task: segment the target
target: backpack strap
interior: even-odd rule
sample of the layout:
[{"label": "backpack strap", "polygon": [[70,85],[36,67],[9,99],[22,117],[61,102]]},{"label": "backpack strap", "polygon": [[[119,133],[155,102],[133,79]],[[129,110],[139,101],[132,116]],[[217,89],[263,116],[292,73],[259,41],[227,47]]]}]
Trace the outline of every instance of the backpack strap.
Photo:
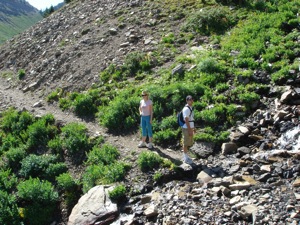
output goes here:
[{"label": "backpack strap", "polygon": [[[186,106],[187,107],[190,109],[190,113],[189,118],[192,114],[193,110],[187,103]],[[192,121],[188,121],[190,122],[194,122],[194,120]]]}]

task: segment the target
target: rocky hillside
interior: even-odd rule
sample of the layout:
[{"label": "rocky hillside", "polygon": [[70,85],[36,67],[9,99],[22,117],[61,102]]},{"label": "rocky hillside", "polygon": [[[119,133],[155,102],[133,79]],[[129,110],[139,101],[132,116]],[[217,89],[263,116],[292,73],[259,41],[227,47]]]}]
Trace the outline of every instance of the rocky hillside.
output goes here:
[{"label": "rocky hillside", "polygon": [[6,40],[22,32],[34,24],[42,19],[42,17],[38,10],[32,6],[27,2],[23,0],[14,0],[12,1],[8,0],[4,0],[0,2],[0,44],[1,44]]},{"label": "rocky hillside", "polygon": [[[21,89],[27,90],[29,87],[40,95],[45,96],[55,89],[59,87],[68,91],[75,90],[83,90],[90,87],[99,80],[99,73],[111,63],[122,64],[122,60],[127,53],[138,50],[145,52],[150,52],[157,48],[157,45],[161,38],[161,34],[165,32],[165,20],[169,20],[168,28],[168,32],[179,32],[176,27],[183,21],[165,18],[159,19],[161,12],[157,7],[150,2],[136,1],[119,1],[84,1],[82,4],[72,3],[58,11],[29,29],[18,37],[10,40],[1,48],[0,63],[1,71],[10,71],[15,74],[20,68],[26,70],[26,75],[22,81],[14,84]],[[184,52],[190,47],[186,45],[182,45],[179,50]],[[168,61],[170,57],[166,53],[164,61]]]},{"label": "rocky hillside", "polygon": [[[54,104],[46,103],[45,98],[58,87],[66,92],[77,91],[86,91],[94,85],[105,86],[98,74],[103,71],[111,64],[121,67],[127,54],[138,50],[149,56],[160,49],[162,40],[167,43],[171,42],[169,33],[181,38],[181,26],[187,19],[186,11],[191,12],[202,7],[217,4],[209,1],[159,1],[125,0],[121,1],[101,0],[85,0],[73,1],[0,47],[0,93],[2,97],[0,103],[2,110],[12,106],[30,111],[37,116],[50,112],[60,121],[65,123],[79,121],[86,124],[92,135],[103,135],[106,141],[118,147],[123,157],[129,160],[133,167],[124,182],[128,191],[128,201],[122,205],[115,205],[107,196],[109,186],[96,186],[86,193],[72,210],[59,206],[60,214],[53,218],[53,224],[162,224],[166,225],[185,224],[299,224],[300,220],[299,140],[300,94],[300,72],[298,68],[287,71],[290,79],[280,81],[280,86],[271,82],[271,74],[260,69],[251,71],[251,75],[234,77],[228,75],[228,84],[233,84],[237,80],[245,86],[251,81],[255,80],[267,85],[265,89],[257,88],[261,96],[249,109],[243,118],[229,129],[229,138],[218,150],[212,142],[196,142],[191,151],[195,157],[192,165],[181,163],[181,153],[179,149],[172,149],[155,146],[153,151],[177,164],[179,170],[171,171],[162,168],[158,172],[161,176],[160,182],[153,180],[154,172],[142,173],[137,166],[137,154],[127,154],[132,150],[138,153],[144,151],[136,147],[139,137],[138,133],[116,136],[109,133],[95,121],[84,121],[69,112],[63,112]],[[138,85],[144,82],[163,82],[161,71],[174,75],[179,69],[173,67],[181,62],[177,57],[186,54],[191,62],[195,55],[191,53],[192,49],[213,51],[222,48],[217,40],[222,34],[212,37],[208,34],[196,34],[187,41],[187,36],[177,40],[172,48],[165,48],[160,52],[159,61],[147,79],[129,78],[128,82]],[[291,28],[287,25],[287,35],[294,36],[293,43],[299,43],[299,26]],[[71,167],[74,176],[78,177],[82,174],[84,165]],[[224,1],[231,4],[230,11],[242,6],[229,1]],[[186,71],[192,70],[197,65],[190,65],[187,58]],[[291,58],[299,58],[299,49],[294,49],[295,53]],[[18,74],[20,70],[26,71],[23,77]],[[244,11],[240,17],[240,25],[245,15]],[[239,54],[233,50],[228,57]],[[247,69],[243,67],[243,72],[248,73]],[[272,67],[270,62],[266,67]],[[266,40],[265,45],[271,44]],[[257,61],[264,61],[258,57]]]}]

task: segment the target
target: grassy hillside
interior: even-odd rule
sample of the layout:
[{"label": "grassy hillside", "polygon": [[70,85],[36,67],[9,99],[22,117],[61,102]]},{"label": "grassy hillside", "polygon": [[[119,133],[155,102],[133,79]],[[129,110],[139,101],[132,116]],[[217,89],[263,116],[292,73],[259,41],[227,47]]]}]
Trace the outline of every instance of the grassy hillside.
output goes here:
[{"label": "grassy hillside", "polygon": [[9,39],[15,35],[20,33],[24,31],[28,28],[42,19],[42,17],[38,10],[32,6],[26,1],[22,0],[16,0],[12,1],[6,0],[2,0],[0,3],[0,44],[4,42],[5,40]]},{"label": "grassy hillside", "polygon": [[0,44],[14,36],[24,31],[28,28],[42,19],[42,17],[39,12],[34,14],[14,16],[0,15],[0,17],[5,17],[5,21],[0,20]]}]

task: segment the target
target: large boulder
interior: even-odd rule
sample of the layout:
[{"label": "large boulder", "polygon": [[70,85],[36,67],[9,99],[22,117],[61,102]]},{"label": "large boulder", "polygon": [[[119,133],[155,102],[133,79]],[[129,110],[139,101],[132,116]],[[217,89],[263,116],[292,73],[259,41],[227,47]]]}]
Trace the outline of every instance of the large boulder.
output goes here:
[{"label": "large boulder", "polygon": [[84,195],[80,198],[78,202],[73,209],[69,217],[68,225],[87,225],[102,224],[102,225],[106,224],[110,224],[115,221],[119,214],[118,209],[116,204],[112,203],[107,193],[114,188],[109,186],[100,186],[96,186],[92,188]]}]

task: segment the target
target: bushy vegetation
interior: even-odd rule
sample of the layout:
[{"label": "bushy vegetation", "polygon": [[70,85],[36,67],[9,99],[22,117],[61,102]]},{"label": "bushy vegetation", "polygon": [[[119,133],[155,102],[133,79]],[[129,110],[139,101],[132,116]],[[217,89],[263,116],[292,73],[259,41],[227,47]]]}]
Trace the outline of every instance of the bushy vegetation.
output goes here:
[{"label": "bushy vegetation", "polygon": [[87,154],[87,158],[86,163],[87,167],[85,172],[83,175],[83,192],[85,193],[91,188],[96,185],[114,183],[122,180],[126,174],[126,172],[130,169],[130,165],[124,162],[118,161],[119,154],[118,150],[114,147],[105,143],[101,148],[95,147]]},{"label": "bushy vegetation", "polygon": [[174,168],[174,165],[168,160],[163,158],[156,153],[147,151],[144,151],[139,154],[137,162],[140,169],[144,172],[150,171],[162,167]]},{"label": "bushy vegetation", "polygon": [[41,180],[38,178],[30,178],[18,184],[17,189],[17,194],[21,201],[23,205],[21,209],[21,216],[26,223],[35,225],[42,224],[49,224],[54,214],[56,208],[55,206],[59,199],[58,194],[54,189],[54,186],[50,182]]},{"label": "bushy vegetation", "polygon": [[[253,110],[259,103],[261,90],[266,89],[266,84],[259,83],[254,77],[254,71],[270,74],[271,81],[277,84],[283,83],[289,79],[294,79],[296,73],[290,72],[297,69],[297,57],[299,53],[296,40],[299,35],[299,19],[296,15],[300,4],[294,1],[269,2],[248,0],[242,3],[235,1],[221,1],[219,5],[204,6],[195,1],[190,1],[183,3],[176,1],[164,1],[169,7],[166,12],[172,14],[181,12],[176,6],[182,4],[187,8],[196,7],[190,14],[180,14],[186,18],[186,23],[182,25],[180,35],[173,32],[169,32],[162,36],[162,40],[159,48],[150,54],[139,52],[133,52],[127,55],[123,65],[112,64],[100,73],[101,86],[93,88],[86,93],[99,92],[98,97],[93,98],[94,106],[98,108],[96,114],[101,124],[108,128],[112,132],[120,132],[127,133],[139,129],[139,117],[137,108],[139,103],[141,90],[148,90],[154,103],[154,117],[153,126],[155,143],[164,147],[175,145],[180,141],[180,129],[176,123],[175,115],[185,105],[185,96],[189,94],[193,95],[195,99],[195,112],[197,131],[196,140],[213,141],[219,144],[226,139],[227,129]],[[179,39],[189,36],[193,39],[203,34],[210,35],[212,42],[219,46],[214,50],[203,50],[181,55],[174,49],[182,43]],[[172,60],[183,64],[183,69],[179,74],[164,70],[158,71],[159,75],[158,81],[153,80],[153,68],[164,62],[164,58],[171,59],[169,54],[180,55]],[[196,65],[190,70],[185,69],[192,64]],[[128,83],[128,78],[134,78],[132,84]],[[139,81],[143,77],[143,84]],[[233,9],[232,4],[238,7]]]},{"label": "bushy vegetation", "polygon": [[110,197],[112,201],[117,202],[117,203],[125,200],[126,198],[126,189],[124,185],[120,185],[116,186],[112,191],[109,191],[109,197]]},{"label": "bushy vegetation", "polygon": [[18,218],[19,211],[17,203],[16,197],[1,189],[0,192],[0,223],[2,224],[6,224],[17,225],[21,224],[21,220],[19,216]]},{"label": "bushy vegetation", "polygon": [[[48,224],[51,220],[56,212],[59,199],[57,190],[64,193],[64,200],[67,206],[72,207],[77,201],[80,196],[80,182],[73,179],[67,175],[68,168],[64,161],[64,156],[83,155],[88,150],[90,146],[85,127],[79,124],[69,124],[59,129],[55,124],[54,117],[49,114],[35,119],[31,114],[25,111],[18,111],[12,108],[1,113],[0,122],[0,147],[1,151],[0,166],[1,208],[0,215],[1,224],[21,224],[22,221],[26,224]],[[49,150],[49,146],[53,147],[57,151],[51,150],[56,154],[44,154]],[[96,144],[101,142],[96,139],[92,142]],[[18,200],[14,197],[14,193],[18,193]]]},{"label": "bushy vegetation", "polygon": [[[142,90],[147,90],[154,104],[154,114],[153,127],[155,144],[165,147],[176,147],[180,145],[181,131],[176,121],[176,114],[184,107],[186,95],[194,96],[195,122],[197,129],[195,140],[212,142],[218,145],[228,140],[229,128],[255,110],[261,98],[261,93],[268,89],[269,84],[285,84],[287,80],[296,78],[292,71],[299,68],[299,51],[298,40],[300,35],[299,26],[299,2],[286,0],[278,1],[251,1],[219,0],[217,5],[194,0],[181,1],[177,0],[153,0],[153,7],[164,8],[156,15],[162,21],[186,19],[178,31],[167,29],[161,32],[161,39],[151,53],[139,51],[131,52],[125,56],[122,64],[113,63],[99,73],[99,83],[94,84],[92,88],[83,92],[68,93],[61,89],[57,89],[48,96],[47,102],[57,101],[63,110],[70,110],[83,119],[95,118],[111,132],[116,132],[125,135],[131,132],[138,132],[140,119],[138,108]],[[63,126],[57,126],[52,115],[46,115],[39,118],[33,117],[29,112],[10,109],[0,114],[0,224],[48,224],[58,201],[63,201],[70,210],[82,193],[86,193],[93,186],[102,184],[121,183],[130,169],[131,165],[119,158],[120,154],[116,148],[106,143],[101,139],[92,139],[88,136],[86,126],[74,122]],[[143,151],[138,156],[137,163],[141,171],[154,173],[153,179],[159,182],[163,173],[154,171],[161,167],[174,168],[173,164],[153,152]],[[81,177],[75,179],[65,163],[66,158],[70,164],[83,166],[84,171]],[[117,202],[125,196],[126,188],[120,184],[110,193],[110,197]],[[183,44],[193,46],[193,50],[186,52],[178,51]],[[256,74],[263,74],[263,83],[256,79]],[[47,210],[41,211],[41,205],[47,205]],[[180,71],[173,70],[180,64],[182,67]],[[16,76],[8,73],[2,75],[9,77]],[[24,77],[19,70],[19,78]],[[157,26],[155,22],[148,26]],[[136,25],[140,22],[132,20]]]}]

